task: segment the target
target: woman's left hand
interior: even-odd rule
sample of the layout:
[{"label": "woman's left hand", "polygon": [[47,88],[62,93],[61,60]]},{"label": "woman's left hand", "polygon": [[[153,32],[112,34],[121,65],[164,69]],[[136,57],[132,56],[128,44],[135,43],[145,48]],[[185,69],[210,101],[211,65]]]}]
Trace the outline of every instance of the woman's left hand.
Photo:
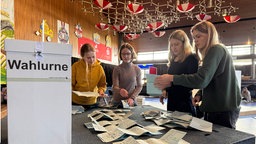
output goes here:
[{"label": "woman's left hand", "polygon": [[130,97],[127,101],[129,106],[134,106],[134,100],[131,98]]},{"label": "woman's left hand", "polygon": [[158,89],[162,90],[167,87],[170,87],[171,85],[172,80],[173,82],[173,75],[166,74],[156,77],[155,81],[154,82],[155,87],[159,88]]}]

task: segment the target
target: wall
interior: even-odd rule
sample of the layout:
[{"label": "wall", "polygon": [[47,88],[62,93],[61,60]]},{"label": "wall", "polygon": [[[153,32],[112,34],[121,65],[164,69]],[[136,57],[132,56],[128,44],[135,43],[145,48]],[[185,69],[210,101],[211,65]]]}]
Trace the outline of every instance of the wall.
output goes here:
[{"label": "wall", "polygon": [[30,40],[37,41],[41,41],[41,37],[35,35],[35,31],[38,31],[43,18],[46,20],[50,28],[53,30],[54,34],[52,42],[57,42],[57,20],[60,20],[68,24],[69,24],[69,32],[70,36],[69,43],[72,44],[73,49],[72,52],[73,56],[79,57],[77,50],[78,46],[78,40],[74,33],[75,26],[78,22],[82,27],[84,37],[92,39],[93,33],[97,32],[100,36],[100,43],[105,44],[105,37],[108,33],[110,35],[112,42],[112,63],[117,64],[117,55],[116,57],[118,46],[118,35],[114,36],[112,31],[101,31],[96,29],[94,25],[100,22],[99,14],[86,14],[82,12],[81,3],[80,1],[76,1],[72,2],[71,0],[15,0],[14,3],[15,32],[15,39]]}]

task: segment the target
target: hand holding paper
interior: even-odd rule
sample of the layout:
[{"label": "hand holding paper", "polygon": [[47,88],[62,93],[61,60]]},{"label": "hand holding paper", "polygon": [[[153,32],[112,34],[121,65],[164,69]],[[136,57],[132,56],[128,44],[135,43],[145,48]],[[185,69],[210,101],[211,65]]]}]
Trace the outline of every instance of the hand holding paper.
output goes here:
[{"label": "hand holding paper", "polygon": [[157,77],[156,78],[154,82],[154,86],[161,90],[162,90],[167,87],[170,87],[171,85],[172,80],[173,82],[173,75],[165,74]]}]

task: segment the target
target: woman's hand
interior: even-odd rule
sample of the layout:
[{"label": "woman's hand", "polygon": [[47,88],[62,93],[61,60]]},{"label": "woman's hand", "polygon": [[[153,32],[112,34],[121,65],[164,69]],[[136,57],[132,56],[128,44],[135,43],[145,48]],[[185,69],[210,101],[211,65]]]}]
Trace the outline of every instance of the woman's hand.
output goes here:
[{"label": "woman's hand", "polygon": [[157,77],[156,78],[154,82],[155,87],[156,87],[161,90],[167,87],[170,87],[171,85],[172,80],[173,82],[173,75],[165,74]]},{"label": "woman's hand", "polygon": [[163,105],[164,103],[164,99],[168,98],[167,97],[167,93],[165,89],[164,91],[163,89],[162,94],[160,97],[160,101]]},{"label": "woman's hand", "polygon": [[128,98],[130,99],[127,99],[128,105],[130,106],[134,106],[134,100],[132,98]]},{"label": "woman's hand", "polygon": [[192,102],[193,106],[199,106],[199,104],[201,100],[201,96],[197,95],[193,97]]},{"label": "woman's hand", "polygon": [[104,90],[100,90],[99,92],[99,96],[102,97],[106,97],[107,95],[102,91]]},{"label": "woman's hand", "polygon": [[120,88],[120,95],[125,98],[129,97],[128,96],[128,91],[122,88],[121,90]]}]

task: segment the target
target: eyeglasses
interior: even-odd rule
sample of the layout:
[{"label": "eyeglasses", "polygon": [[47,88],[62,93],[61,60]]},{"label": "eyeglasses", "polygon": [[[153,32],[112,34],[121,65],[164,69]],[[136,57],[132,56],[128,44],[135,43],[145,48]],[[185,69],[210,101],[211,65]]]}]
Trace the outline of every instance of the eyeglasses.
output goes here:
[{"label": "eyeglasses", "polygon": [[132,54],[130,53],[121,53],[122,56],[130,56]]}]

